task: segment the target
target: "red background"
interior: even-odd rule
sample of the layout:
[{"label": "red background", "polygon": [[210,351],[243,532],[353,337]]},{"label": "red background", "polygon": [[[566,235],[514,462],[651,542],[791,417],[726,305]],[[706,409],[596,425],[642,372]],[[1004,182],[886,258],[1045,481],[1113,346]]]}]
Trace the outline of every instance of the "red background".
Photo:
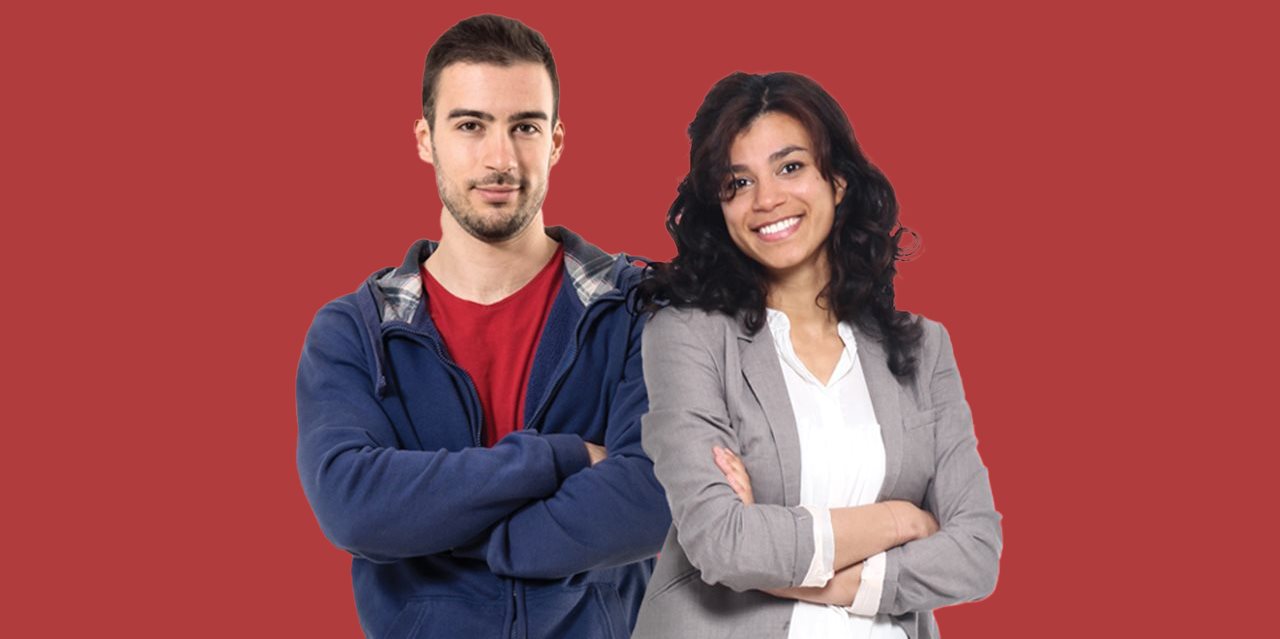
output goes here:
[{"label": "red background", "polygon": [[568,225],[607,248],[666,259],[673,252],[661,221],[688,159],[684,128],[710,84],[731,71],[797,70],[816,78],[845,105],[865,148],[899,190],[904,222],[922,234],[925,251],[901,270],[899,305],[946,322],[953,336],[1007,537],[999,588],[990,600],[939,612],[946,637],[1266,635],[1277,560],[1273,538],[1276,320],[1273,263],[1277,126],[1275,16],[1239,3],[995,2],[949,3],[680,3],[570,8],[523,2],[350,5],[232,1],[9,5],[3,11],[4,284],[4,602],[0,636],[342,636],[358,635],[345,555],[325,542],[302,495],[294,467],[293,377],[303,335],[315,310],[380,266],[397,264],[412,239],[438,234],[439,205],[431,170],[415,157],[410,127],[418,112],[422,58],[435,36],[464,16],[490,10],[523,19],[547,35],[561,67],[566,144],[545,208],[548,223]]}]

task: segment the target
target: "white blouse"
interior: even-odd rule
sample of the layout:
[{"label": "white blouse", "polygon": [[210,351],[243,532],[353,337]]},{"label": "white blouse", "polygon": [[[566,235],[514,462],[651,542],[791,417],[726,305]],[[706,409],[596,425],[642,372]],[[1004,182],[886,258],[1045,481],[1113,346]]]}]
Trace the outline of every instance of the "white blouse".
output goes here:
[{"label": "white blouse", "polygon": [[[858,355],[854,334],[850,326],[841,322],[837,329],[845,350],[826,384],[820,383],[796,355],[790,337],[790,321],[784,313],[767,308],[767,320],[780,361],[799,436],[801,455],[800,504],[814,514],[815,555],[802,586],[824,586],[833,574],[834,538],[830,517],[830,508],[859,506],[874,503],[880,491],[885,475],[885,450]],[[795,602],[788,634],[789,639],[809,638],[906,639],[906,633],[886,615],[877,615],[885,571],[885,553],[879,553],[865,560],[861,584],[851,607]]]}]

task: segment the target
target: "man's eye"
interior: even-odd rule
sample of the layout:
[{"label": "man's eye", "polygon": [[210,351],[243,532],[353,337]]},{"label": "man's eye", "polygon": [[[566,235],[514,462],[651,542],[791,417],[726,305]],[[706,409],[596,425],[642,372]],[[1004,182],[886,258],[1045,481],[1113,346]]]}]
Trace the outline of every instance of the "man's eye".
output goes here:
[{"label": "man's eye", "polygon": [[472,132],[480,130],[480,124],[477,122],[471,121],[461,123],[458,127],[461,131]]},{"label": "man's eye", "polygon": [[531,135],[535,134],[539,132],[538,126],[531,124],[520,124],[515,127],[515,130],[519,133],[527,135]]}]

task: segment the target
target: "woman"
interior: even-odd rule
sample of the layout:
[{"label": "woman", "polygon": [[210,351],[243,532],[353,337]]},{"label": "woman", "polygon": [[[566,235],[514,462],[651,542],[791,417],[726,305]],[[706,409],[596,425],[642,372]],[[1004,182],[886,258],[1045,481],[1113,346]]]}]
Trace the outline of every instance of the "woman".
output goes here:
[{"label": "woman", "polygon": [[644,333],[643,358],[651,408],[643,423],[643,444],[668,495],[674,521],[647,591],[633,637],[654,637],[936,637],[932,609],[989,595],[996,581],[1002,534],[947,334],[939,324],[895,309],[893,282],[903,234],[891,185],[860,151],[847,118],[835,100],[813,81],[795,74],[748,75],[737,72],[713,86],[690,125],[690,169],[667,216],[678,254],[670,264],[658,264],[642,287],[638,303],[655,312]]}]

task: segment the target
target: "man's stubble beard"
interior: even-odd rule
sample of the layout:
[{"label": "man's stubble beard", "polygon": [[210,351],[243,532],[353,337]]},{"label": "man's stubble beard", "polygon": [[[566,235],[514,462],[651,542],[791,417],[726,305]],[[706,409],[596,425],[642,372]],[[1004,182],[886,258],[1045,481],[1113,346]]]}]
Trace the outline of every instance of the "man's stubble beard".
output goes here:
[{"label": "man's stubble beard", "polygon": [[[466,191],[461,194],[453,192],[452,188],[442,177],[443,171],[437,166],[436,177],[438,192],[444,205],[456,222],[474,238],[489,243],[500,242],[514,237],[526,228],[543,204],[547,189],[547,182],[543,182],[536,191],[530,191],[527,182],[500,173],[481,180],[467,182],[465,186]],[[482,215],[469,202],[469,191],[478,184],[499,185],[517,183],[521,187],[517,193],[514,210],[507,214]]]}]

